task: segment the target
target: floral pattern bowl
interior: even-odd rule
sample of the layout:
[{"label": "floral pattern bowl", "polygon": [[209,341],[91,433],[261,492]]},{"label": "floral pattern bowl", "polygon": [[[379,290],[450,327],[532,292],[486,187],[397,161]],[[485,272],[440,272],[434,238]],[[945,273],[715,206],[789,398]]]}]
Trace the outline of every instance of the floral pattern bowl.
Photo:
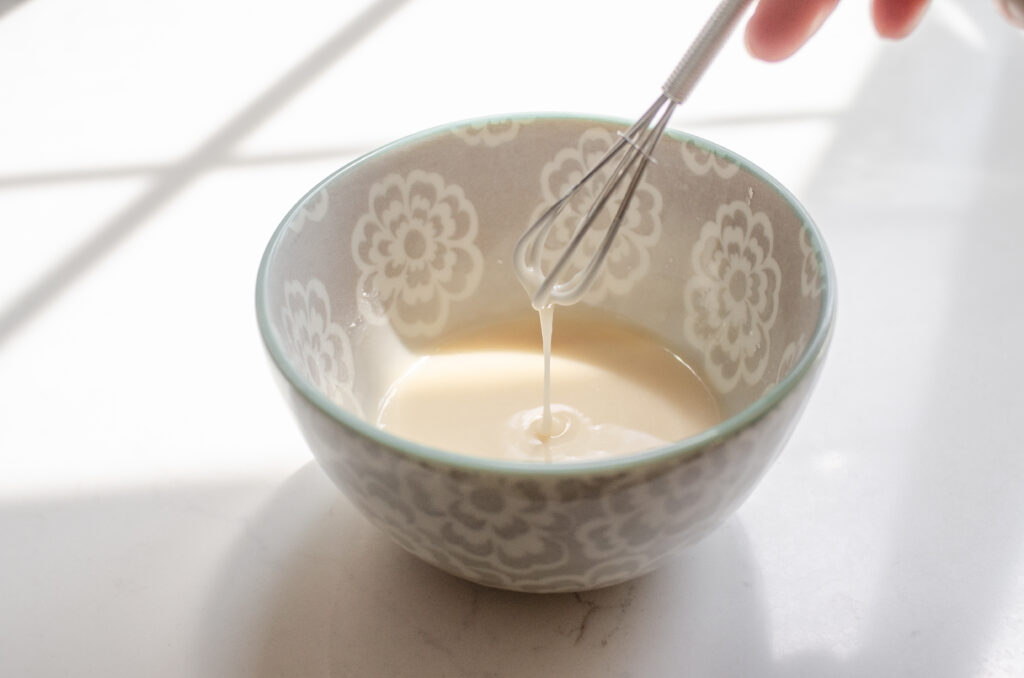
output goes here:
[{"label": "floral pattern bowl", "polygon": [[[601,274],[583,302],[655,334],[698,369],[716,392],[726,416],[720,424],[693,437],[637,455],[586,462],[542,464],[474,458],[424,446],[378,429],[371,421],[387,388],[423,350],[448,333],[502,319],[529,306],[510,263],[514,242],[535,215],[606,151],[623,125],[608,120],[563,116],[536,116],[459,123],[404,139],[367,155],[332,174],[298,202],[274,234],[259,269],[256,298],[259,328],[281,387],[319,464],[364,515],[408,551],[452,574],[489,586],[532,592],[576,591],[616,584],[655,569],[668,553],[707,534],[741,504],[782,448],[810,394],[825,355],[834,320],[835,283],[827,251],[808,214],[782,186],[746,160],[706,141],[670,130],[660,144]],[[556,225],[551,255],[568,232],[569,223]],[[587,258],[594,243],[585,242],[579,257]]]}]

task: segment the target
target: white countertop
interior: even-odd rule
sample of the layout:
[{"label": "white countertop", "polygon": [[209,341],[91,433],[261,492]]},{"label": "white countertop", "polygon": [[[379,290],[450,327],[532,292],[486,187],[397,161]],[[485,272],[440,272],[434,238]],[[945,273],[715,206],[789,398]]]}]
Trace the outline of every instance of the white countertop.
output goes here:
[{"label": "white countertop", "polygon": [[1024,310],[1024,36],[1003,24],[987,2],[936,0],[921,29],[902,44],[875,39],[863,3],[845,2],[808,48],[786,64],[755,64],[735,38],[672,124],[727,145],[780,178],[814,215],[831,249],[840,282],[839,318],[830,357],[814,398],[785,452],[734,519],[653,575],[621,587],[573,596],[529,596],[483,589],[442,574],[407,555],[366,523],[314,465],[271,379],[255,326],[252,291],[258,259],[276,223],[306,189],[339,165],[389,140],[451,120],[505,112],[560,110],[634,117],[646,106],[712,6],[711,0],[634,0],[611,9],[590,1],[345,0],[281,3],[6,0],[0,13],[0,676],[636,676],[1024,676],[1024,452],[1021,440]]}]

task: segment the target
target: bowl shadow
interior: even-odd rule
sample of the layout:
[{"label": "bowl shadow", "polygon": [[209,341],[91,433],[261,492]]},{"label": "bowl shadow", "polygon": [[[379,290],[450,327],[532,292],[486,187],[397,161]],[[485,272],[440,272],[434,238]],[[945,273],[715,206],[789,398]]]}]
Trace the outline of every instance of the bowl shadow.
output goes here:
[{"label": "bowl shadow", "polygon": [[738,675],[765,673],[772,658],[758,568],[744,526],[735,517],[703,541],[674,556],[656,573],[618,586],[576,594],[524,594],[485,588],[448,575],[409,555],[368,523],[311,462],[292,475],[246,523],[212,580],[197,641],[204,667],[224,676],[470,676],[585,675],[589,676]]}]

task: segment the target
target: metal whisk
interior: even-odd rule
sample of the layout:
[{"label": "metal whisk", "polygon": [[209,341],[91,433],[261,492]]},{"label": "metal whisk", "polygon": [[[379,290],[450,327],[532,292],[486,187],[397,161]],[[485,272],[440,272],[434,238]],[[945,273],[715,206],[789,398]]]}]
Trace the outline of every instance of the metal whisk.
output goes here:
[{"label": "metal whisk", "polygon": [[[636,189],[674,110],[688,95],[722,46],[751,0],[722,0],[662,87],[662,93],[628,131],[620,134],[616,143],[571,189],[547,209],[519,240],[514,251],[514,264],[517,275],[531,297],[533,306],[539,310],[554,303],[565,305],[573,304],[585,294],[598,273],[627,212]],[[543,248],[557,217],[574,196],[621,152],[622,156],[584,215],[579,221],[566,247],[552,268],[545,273],[541,263]],[[594,255],[584,267],[566,280],[559,282],[563,272],[602,210],[628,177],[628,184],[613,217]]]}]

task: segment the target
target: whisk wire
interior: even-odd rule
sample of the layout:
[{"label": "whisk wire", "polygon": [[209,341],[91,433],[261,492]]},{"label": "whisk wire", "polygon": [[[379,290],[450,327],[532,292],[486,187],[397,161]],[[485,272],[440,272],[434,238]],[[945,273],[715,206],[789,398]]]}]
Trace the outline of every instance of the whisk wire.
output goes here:
[{"label": "whisk wire", "polygon": [[[688,95],[752,0],[722,0],[715,11],[664,85],[661,94],[645,112],[611,147],[608,152],[573,185],[564,195],[548,208],[517,242],[514,252],[515,268],[521,282],[531,295],[533,306],[539,310],[553,303],[573,304],[584,295],[600,270],[623,223],[648,164],[653,161],[653,151],[664,132],[674,110]],[[568,243],[550,270],[545,273],[542,263],[545,245],[559,216],[574,197],[615,158],[625,151],[583,216],[578,219]],[[627,175],[631,177],[598,246],[586,265],[562,282],[563,274],[603,209],[620,188]]]},{"label": "whisk wire", "polygon": [[[625,149],[633,148],[635,152],[628,152],[621,158],[588,210],[577,222],[569,242],[554,265],[531,292],[533,305],[539,309],[553,302],[564,304],[571,303],[582,295],[582,291],[599,271],[602,257],[592,258],[590,264],[567,281],[558,283],[563,271],[572,259],[593,222],[637,159],[644,155],[649,157],[654,144],[647,144],[645,135],[653,119],[670,99],[663,94],[645,112],[612,146],[562,197],[549,207],[527,231],[517,244],[514,254],[521,280],[524,274],[523,264],[531,271],[538,272],[542,270],[543,246],[559,215],[575,195],[596,175]],[[622,220],[621,216],[613,221],[599,251],[606,252]],[[624,215],[625,211],[620,204],[620,214]]]},{"label": "whisk wire", "polygon": [[[630,204],[647,166],[653,159],[653,151],[671,116],[674,103],[667,97],[661,97],[623,137],[629,147],[588,211],[578,222],[572,239],[532,297],[533,306],[540,308],[552,302],[566,305],[574,303],[584,295],[601,268],[629,209]],[[589,227],[619,188],[627,175],[631,178],[618,207],[602,238],[598,247],[585,266],[564,282],[559,282],[562,271],[569,262],[589,231]],[[652,127],[649,123],[660,110],[661,115]]]},{"label": "whisk wire", "polygon": [[547,208],[523,235],[517,243],[514,252],[514,257],[517,262],[528,262],[527,265],[533,269],[539,271],[541,265],[542,245],[546,240],[549,232],[559,214],[577,193],[606,165],[612,160],[624,144],[624,140],[621,140],[591,168],[564,194],[555,202]]}]

